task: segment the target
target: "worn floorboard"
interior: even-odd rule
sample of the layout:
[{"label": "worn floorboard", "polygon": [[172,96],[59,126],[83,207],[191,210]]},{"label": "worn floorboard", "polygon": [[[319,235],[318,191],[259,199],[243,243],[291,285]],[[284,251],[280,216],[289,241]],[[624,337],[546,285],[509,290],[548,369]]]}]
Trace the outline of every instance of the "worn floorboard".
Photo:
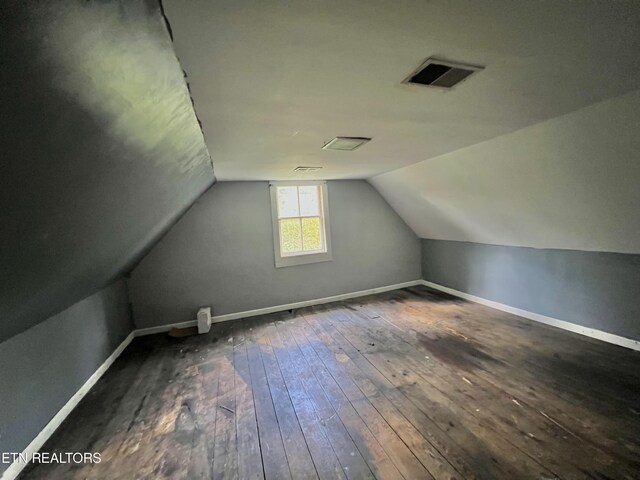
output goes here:
[{"label": "worn floorboard", "polygon": [[24,469],[21,479],[386,479],[640,479],[640,353],[613,346],[445,295],[421,286],[347,301],[214,325],[209,334],[175,340],[159,334],[136,339],[41,450],[48,452],[99,452],[103,461],[95,464],[34,464]]}]

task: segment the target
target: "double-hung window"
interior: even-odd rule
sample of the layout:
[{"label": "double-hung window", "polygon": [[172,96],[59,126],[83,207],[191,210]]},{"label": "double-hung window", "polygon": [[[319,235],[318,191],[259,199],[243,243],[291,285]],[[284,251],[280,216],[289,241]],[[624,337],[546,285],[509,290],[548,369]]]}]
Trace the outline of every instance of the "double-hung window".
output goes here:
[{"label": "double-hung window", "polygon": [[270,186],[271,194],[275,254],[275,267],[283,267],[331,260],[331,247],[328,214],[327,187],[325,182],[272,182]]}]

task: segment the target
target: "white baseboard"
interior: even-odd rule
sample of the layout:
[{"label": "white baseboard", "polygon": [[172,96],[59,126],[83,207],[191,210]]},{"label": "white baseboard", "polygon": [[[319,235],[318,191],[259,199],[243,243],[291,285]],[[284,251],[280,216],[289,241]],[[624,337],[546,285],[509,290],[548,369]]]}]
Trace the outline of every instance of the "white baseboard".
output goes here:
[{"label": "white baseboard", "polygon": [[[134,332],[135,337],[150,335],[154,334],[167,332],[174,328],[186,328],[190,327],[197,326],[197,320],[191,320],[172,324],[168,324],[140,329],[136,329]],[[215,317],[212,317],[212,323],[216,322],[215,321]]]},{"label": "white baseboard", "polygon": [[[44,444],[96,383],[120,355],[129,344],[135,336],[133,330],[114,351],[57,413],[41,431],[22,452],[27,458],[31,458],[32,454],[39,451]],[[0,480],[15,480],[28,463],[20,462],[13,462],[3,474]]]},{"label": "white baseboard", "polygon": [[[349,293],[275,306],[222,315],[212,316],[212,323],[234,320],[283,311],[328,303],[370,295],[424,284],[422,279],[406,282]],[[197,326],[197,320],[183,322],[139,329],[135,331],[136,336],[141,336],[159,333],[166,332],[174,328],[184,328]]]},{"label": "white baseboard", "polygon": [[573,323],[524,310],[504,304],[479,297],[447,287],[429,281],[423,280],[420,283],[425,286],[477,303],[509,313],[552,326],[606,342],[634,350],[640,351],[640,341],[635,340],[613,334],[599,330],[578,325]]}]

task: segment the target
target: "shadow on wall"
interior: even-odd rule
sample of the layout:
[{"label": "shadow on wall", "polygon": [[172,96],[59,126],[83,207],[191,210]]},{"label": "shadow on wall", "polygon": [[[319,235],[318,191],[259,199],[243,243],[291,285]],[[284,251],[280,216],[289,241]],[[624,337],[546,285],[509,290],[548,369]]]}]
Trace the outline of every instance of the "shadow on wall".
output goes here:
[{"label": "shadow on wall", "polygon": [[[482,265],[475,263],[467,251],[460,249],[452,252],[448,251],[438,251],[435,255],[432,250],[425,247],[425,242],[432,242],[421,238],[422,246],[422,279],[439,283],[436,279],[445,279],[446,283],[440,284],[465,292],[475,291],[474,286],[482,284],[486,280],[486,272]],[[466,238],[483,233],[482,225],[475,225],[471,219],[453,205],[445,201],[439,202],[429,198],[427,194],[421,194],[420,198],[425,207],[423,211],[428,213],[429,218],[425,221],[434,221],[441,226],[455,238]],[[455,278],[448,278],[447,273],[448,265],[455,270]]]},{"label": "shadow on wall", "polygon": [[198,125],[179,64],[176,59],[157,2],[7,2],[2,4],[0,99],[4,112],[0,115],[1,147],[5,157],[0,183],[0,262],[3,266],[0,281],[0,341],[9,338],[96,291],[122,273],[153,240],[214,180],[211,162]]}]

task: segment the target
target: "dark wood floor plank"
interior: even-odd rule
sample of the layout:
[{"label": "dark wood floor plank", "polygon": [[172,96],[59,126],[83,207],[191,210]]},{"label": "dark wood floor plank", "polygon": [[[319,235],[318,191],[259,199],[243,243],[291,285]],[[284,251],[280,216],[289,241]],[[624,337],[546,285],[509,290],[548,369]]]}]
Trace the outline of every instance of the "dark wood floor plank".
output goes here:
[{"label": "dark wood floor plank", "polygon": [[264,478],[261,453],[253,395],[246,345],[246,337],[241,333],[235,333],[234,338],[235,393],[236,397],[236,406],[235,413],[237,437],[238,471],[240,479],[248,479],[260,480]]},{"label": "dark wood floor plank", "polygon": [[[400,472],[407,478],[416,478],[433,479],[432,475],[418,459],[375,408],[343,367],[342,363],[348,360],[342,352],[335,357],[317,335],[322,333],[313,330],[313,326],[308,323],[302,327],[306,337],[311,343],[316,353],[330,372],[333,378],[369,429],[378,440]],[[301,317],[306,320],[306,316]]]},{"label": "dark wood floor plank", "polygon": [[[546,389],[553,388],[552,395],[577,403],[583,402],[590,410],[596,408],[607,416],[615,416],[640,428],[640,416],[634,414],[634,406],[640,403],[640,374],[633,367],[637,362],[637,353],[620,347],[615,347],[568,332],[557,336],[557,329],[539,324],[476,304],[456,301],[453,305],[440,301],[437,307],[426,307],[424,301],[411,301],[410,293],[421,293],[429,298],[436,298],[435,293],[413,288],[408,292],[398,291],[397,296],[403,303],[401,320],[414,318],[424,325],[425,315],[433,317],[435,311],[442,321],[430,322],[429,327],[441,325],[453,332],[455,328],[465,330],[463,335],[490,349],[493,353],[512,373],[515,368],[522,381]],[[588,392],[588,384],[594,377],[598,377],[600,386],[596,391]],[[375,299],[374,303],[384,309],[385,304]],[[578,421],[585,415],[577,414],[574,420]]]},{"label": "dark wood floor plank", "polygon": [[215,431],[212,475],[213,479],[238,479],[238,459],[237,444],[235,376],[233,342],[233,335],[227,339],[221,339],[221,349],[223,353],[220,366],[219,377]]},{"label": "dark wood floor plank", "polygon": [[[450,326],[463,325],[465,334],[486,334],[487,342],[496,339],[494,333],[507,336],[499,340],[509,340],[504,346],[504,352],[513,351],[512,347],[520,345],[530,348],[537,348],[543,350],[549,347],[553,350],[566,349],[577,352],[585,352],[596,357],[597,363],[607,364],[615,369],[620,366],[631,367],[636,365],[637,359],[633,351],[620,347],[616,347],[598,340],[571,332],[563,331],[559,336],[557,328],[549,326],[493,309],[489,307],[455,298],[423,286],[418,286],[392,292],[392,297],[401,300],[404,305],[415,309],[427,318],[435,318],[428,313],[434,313],[450,322]],[[377,304],[382,298],[373,298]]]},{"label": "dark wood floor plank", "polygon": [[318,479],[318,475],[297,417],[273,350],[268,338],[267,333],[272,324],[261,326],[258,332],[260,349],[273,402],[291,473],[293,479],[313,480]]},{"label": "dark wood floor plank", "polygon": [[192,403],[198,426],[199,434],[195,439],[192,449],[188,478],[196,480],[212,478],[213,459],[215,446],[215,426],[218,404],[217,405],[220,366],[222,351],[216,348],[208,348],[205,344],[202,349],[204,353],[197,358],[197,363],[192,365],[191,369],[195,377],[193,384],[196,386]]},{"label": "dark wood floor plank", "polygon": [[349,340],[345,338],[346,342],[360,354],[352,358],[360,369],[367,372],[368,377],[374,385],[378,387],[388,400],[402,409],[403,414],[433,445],[437,445],[438,450],[447,456],[448,460],[456,465],[456,470],[462,473],[465,478],[497,478],[506,477],[505,472],[484,451],[482,443],[477,441],[474,435],[461,425],[454,429],[452,422],[455,418],[454,414],[449,414],[441,409],[424,409],[421,404],[401,390],[402,385],[394,381],[395,373],[389,374],[383,366],[378,365],[363,353],[366,349],[362,350],[353,346]]},{"label": "dark wood floor plank", "polygon": [[[488,382],[482,376],[477,375],[478,369],[470,369],[456,373],[435,359],[426,362],[419,359],[419,355],[407,355],[406,362],[416,371],[431,378],[439,378],[441,387],[465,397],[468,403],[477,402],[506,428],[512,427],[518,431],[511,437],[524,448],[531,449],[534,454],[550,467],[556,462],[554,471],[562,473],[567,463],[575,462],[573,472],[564,471],[565,475],[577,474],[574,470],[587,467],[592,471],[615,476],[615,459],[598,448],[562,428],[555,422],[530,406],[522,397],[512,395],[499,386],[501,376],[495,376],[495,382]],[[392,330],[393,334],[401,337],[411,344],[418,332],[412,329],[418,326],[408,321],[406,316],[401,319],[397,317],[404,327],[399,330]],[[446,354],[452,357],[457,353],[447,346],[438,347],[443,351],[451,350]],[[479,370],[487,374],[493,370],[493,364]],[[558,451],[563,453],[563,458],[554,457]],[[370,319],[375,323],[381,319]],[[443,382],[447,382],[446,386],[442,387]],[[452,383],[451,378],[458,380]]]},{"label": "dark wood floor plank", "polygon": [[389,380],[366,356],[338,331],[334,328],[334,338],[342,338],[338,342],[342,351],[348,355],[354,363],[362,372],[366,372],[366,377],[381,393],[388,402],[395,406],[402,414],[429,442],[439,452],[466,478],[497,478],[500,470],[497,465],[485,461],[482,456],[477,455],[478,448],[469,448],[469,444],[473,445],[472,434],[464,429],[453,430],[454,426],[452,423],[440,422],[438,416],[434,414],[433,419],[422,411],[401,389]]},{"label": "dark wood floor plank", "polygon": [[247,347],[252,387],[254,398],[262,458],[265,478],[269,480],[283,480],[292,478],[285,451],[282,437],[280,432],[263,362],[259,343],[252,330],[247,335],[245,340]]},{"label": "dark wood floor plank", "polygon": [[354,408],[308,341],[300,324],[292,325],[291,331],[307,362],[326,393],[329,399],[346,428],[361,454],[374,474],[379,479],[392,479],[405,478],[395,466],[384,449]]},{"label": "dark wood floor plank", "polygon": [[[510,439],[512,444],[560,477],[571,478],[581,475],[580,469],[565,458],[557,458],[557,452],[562,452],[570,458],[582,458],[580,467],[604,474],[614,467],[611,458],[601,455],[599,451],[588,452],[589,445],[575,446],[575,438],[566,439],[566,433],[540,415],[531,416],[523,404],[514,402],[501,391],[488,386],[489,392],[482,392],[480,382],[473,374],[473,369],[468,369],[459,374],[447,370],[446,365],[432,361],[418,360],[422,352],[409,344],[413,338],[404,330],[385,330],[385,337],[380,338],[380,333],[375,337],[388,345],[398,345],[397,353],[408,368],[402,373],[408,381],[416,375],[425,380],[457,404],[462,405],[470,415],[477,417],[495,433],[501,437]],[[369,315],[365,322],[373,328],[380,325],[380,318],[373,318]],[[348,316],[354,312],[345,310],[344,314]],[[457,353],[453,351],[449,353],[453,357]],[[357,315],[352,315],[352,319],[358,319]]]},{"label": "dark wood floor plank", "polygon": [[[156,445],[159,454],[164,453],[165,469],[163,473],[164,477],[153,475],[148,478],[187,479],[192,478],[189,474],[194,471],[192,466],[201,463],[200,468],[206,471],[206,467],[201,456],[203,444],[203,436],[197,413],[196,405],[198,401],[199,385],[194,381],[194,377],[198,375],[197,371],[191,368],[190,361],[183,363],[186,367],[179,372],[174,381],[178,386],[178,392],[175,398],[176,414],[172,431],[165,436],[162,443]],[[197,354],[199,349],[195,348],[194,354]],[[190,360],[190,356],[185,357]]]},{"label": "dark wood floor plank", "polygon": [[464,408],[458,405],[446,395],[410,369],[401,364],[402,360],[387,351],[389,347],[389,340],[382,348],[380,340],[376,345],[364,324],[356,328],[342,324],[337,327],[389,380],[417,404],[424,412],[429,414],[443,428],[452,427],[448,430],[450,435],[458,435],[459,441],[469,451],[474,452],[474,456],[482,456],[485,464],[498,463],[497,468],[511,470],[505,478],[529,478],[554,477],[553,473],[530,457],[525,453],[520,451],[497,435],[483,419],[471,414]]},{"label": "dark wood floor plank", "polygon": [[[456,375],[459,379],[465,374],[464,380],[470,385],[457,384],[466,389],[473,389],[476,396],[484,390],[484,394],[489,397],[495,413],[504,415],[510,411],[520,418],[522,427],[530,427],[525,435],[533,434],[535,439],[548,441],[565,440],[564,445],[546,446],[538,445],[550,452],[556,451],[561,448],[567,458],[574,458],[582,467],[587,466],[595,470],[610,470],[618,463],[609,453],[605,453],[612,443],[618,443],[621,437],[625,440],[622,450],[618,450],[618,455],[626,456],[628,461],[638,457],[638,435],[628,435],[634,428],[621,433],[609,417],[600,417],[597,428],[584,422],[595,419],[593,413],[572,402],[568,404],[544,389],[544,373],[539,371],[535,378],[530,377],[522,378],[522,369],[507,365],[503,361],[486,363],[483,368],[466,369]],[[402,315],[396,315],[394,320],[401,328],[391,330],[397,335],[403,335],[405,340],[412,327],[422,330],[420,320],[402,308]],[[368,315],[374,323],[385,319],[385,313],[390,309],[385,305],[375,301],[372,310],[377,311],[379,315]],[[440,355],[444,354],[450,358],[456,358],[456,353],[444,342],[438,349]],[[493,344],[488,341],[471,344],[486,347]],[[457,343],[462,348],[466,342],[474,342],[470,337]],[[439,333],[430,324],[429,331]],[[413,329],[414,335],[421,336],[419,331]],[[485,350],[493,355],[496,349]],[[514,383],[513,378],[519,379],[519,383]],[[628,422],[620,417],[618,421]],[[426,366],[422,362],[421,369]],[[507,416],[508,423],[511,416]],[[484,355],[481,351],[479,357]]]},{"label": "dark wood floor plank", "polygon": [[289,355],[290,363],[297,377],[301,382],[328,439],[339,461],[346,476],[349,480],[364,479],[371,479],[375,478],[372,472],[349,434],[338,413],[333,407],[320,383],[313,372],[312,367],[307,362],[290,329],[290,324],[277,323],[277,330],[281,341]]},{"label": "dark wood floor plank", "polygon": [[325,428],[316,412],[310,399],[307,394],[301,381],[296,374],[293,362],[277,328],[273,324],[268,330],[268,339],[273,350],[288,391],[297,417],[309,448],[318,476],[321,480],[337,479],[346,479],[345,475],[337,457],[325,432]]},{"label": "dark wood floor plank", "polygon": [[[137,470],[141,478],[168,478],[174,471],[179,475],[188,467],[189,450],[179,447],[168,455],[162,456],[159,452],[172,444],[175,438],[177,422],[181,410],[178,398],[185,386],[181,379],[186,365],[186,355],[176,359],[176,351],[173,345],[164,344],[154,348],[153,363],[143,381],[132,386],[131,396],[137,399],[136,405],[127,412],[131,416],[126,425],[122,423],[118,426],[116,435],[105,435],[103,439],[110,439],[105,446],[98,444],[93,447],[102,452],[105,464],[110,461],[118,462],[123,471]],[[103,474],[98,467],[89,478],[98,478]],[[159,417],[163,418],[161,422],[153,421]]]},{"label": "dark wood floor plank", "polygon": [[[460,462],[453,458],[453,464],[442,454],[441,450],[445,451],[449,457],[453,457],[445,442],[434,441],[432,435],[423,435],[420,431],[425,429],[423,424],[418,429],[402,411],[412,407],[404,401],[398,409],[384,394],[382,390],[393,386],[389,384],[380,387],[367,373],[375,378],[379,372],[370,372],[373,367],[339,332],[337,332],[330,321],[315,321],[315,327],[323,330],[331,339],[324,342],[326,346],[341,362],[350,376],[374,407],[426,468],[436,478],[473,478],[474,474],[464,467],[456,469],[454,465]],[[358,359],[365,362],[364,368],[359,364]]]}]

